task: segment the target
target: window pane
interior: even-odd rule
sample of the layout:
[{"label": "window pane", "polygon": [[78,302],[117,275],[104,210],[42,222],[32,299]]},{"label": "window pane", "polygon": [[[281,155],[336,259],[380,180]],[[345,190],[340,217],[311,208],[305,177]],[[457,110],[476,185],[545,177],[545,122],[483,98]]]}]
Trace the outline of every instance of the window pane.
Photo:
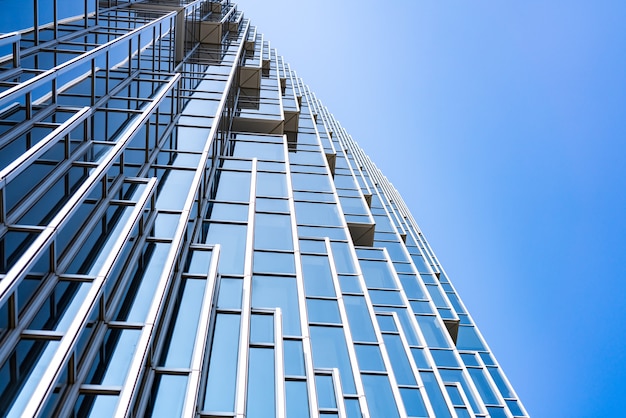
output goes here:
[{"label": "window pane", "polygon": [[306,300],[308,317],[309,322],[331,323],[336,324],[341,324],[341,320],[338,305],[336,300],[308,299]]},{"label": "window pane", "polygon": [[292,277],[260,276],[256,275],[252,277],[252,308],[272,308],[281,307],[283,322],[283,331],[284,335],[301,335],[300,328],[300,317],[297,293],[296,278]]},{"label": "window pane", "polygon": [[333,383],[332,376],[328,375],[316,375],[315,378],[318,400],[318,404],[320,408],[336,408],[337,406],[334,386]]},{"label": "window pane", "polygon": [[380,261],[360,260],[359,262],[361,266],[367,287],[370,288],[382,288],[397,289],[390,269],[387,262]]},{"label": "window pane", "polygon": [[302,255],[301,257],[306,295],[309,296],[335,297],[336,296],[330,268],[327,256],[322,256]]},{"label": "window pane", "polygon": [[176,375],[159,375],[155,384],[158,388],[153,405],[151,417],[167,418],[181,415],[183,406],[188,377]]},{"label": "window pane", "polygon": [[344,303],[352,336],[355,341],[372,342],[376,342],[376,336],[371,321],[369,312],[366,305],[364,297],[360,296],[344,296]]},{"label": "window pane", "polygon": [[284,340],[284,361],[285,375],[290,376],[304,376],[305,374],[303,351],[302,342],[298,340]]},{"label": "window pane", "polygon": [[339,368],[342,386],[344,394],[355,394],[355,387],[344,334],[343,328],[338,327],[310,326],[314,368]]},{"label": "window pane", "polygon": [[205,401],[203,409],[215,411],[234,412],[235,390],[240,322],[240,316],[235,314],[217,314],[209,364]]},{"label": "window pane", "polygon": [[257,213],[255,216],[254,235],[254,245],[255,249],[266,249],[289,250],[293,250],[291,222],[289,215]]},{"label": "window pane", "polygon": [[221,248],[219,258],[219,270],[220,274],[243,274],[244,262],[246,243],[247,225],[209,223],[207,226],[208,230],[206,234],[206,238],[205,243],[211,245],[220,244]]},{"label": "window pane", "polygon": [[363,371],[379,371],[384,372],[386,371],[381,354],[380,349],[377,345],[371,345],[355,344],[355,349],[360,370]]},{"label": "window pane", "polygon": [[295,270],[294,257],[293,253],[276,253],[255,251],[254,254],[253,267],[255,272],[266,273],[278,273],[295,274]]},{"label": "window pane", "polygon": [[310,416],[309,411],[308,393],[307,391],[306,382],[300,381],[285,381],[286,407],[287,417],[307,418]]},{"label": "window pane", "polygon": [[403,385],[417,385],[416,381],[409,363],[407,355],[399,335],[393,334],[385,334],[383,337],[387,351],[389,355],[394,373],[398,384]]},{"label": "window pane", "polygon": [[275,416],[275,401],[274,350],[270,348],[250,348],[249,357],[246,418],[263,418]]},{"label": "window pane", "polygon": [[362,378],[365,391],[366,399],[370,412],[370,416],[373,418],[386,418],[399,417],[397,406],[395,402],[389,381],[387,375],[371,375],[363,374]]}]

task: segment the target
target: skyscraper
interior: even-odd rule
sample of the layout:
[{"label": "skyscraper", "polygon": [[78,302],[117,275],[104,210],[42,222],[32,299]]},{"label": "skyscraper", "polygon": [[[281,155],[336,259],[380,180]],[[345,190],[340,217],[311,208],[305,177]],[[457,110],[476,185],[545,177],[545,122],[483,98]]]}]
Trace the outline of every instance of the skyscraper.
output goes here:
[{"label": "skyscraper", "polygon": [[0,310],[0,412],[1,416],[318,417],[518,417],[527,415],[399,194],[303,81],[234,3],[224,1],[147,1],[87,0],[77,8],[73,1],[33,1],[2,24],[0,39]]}]

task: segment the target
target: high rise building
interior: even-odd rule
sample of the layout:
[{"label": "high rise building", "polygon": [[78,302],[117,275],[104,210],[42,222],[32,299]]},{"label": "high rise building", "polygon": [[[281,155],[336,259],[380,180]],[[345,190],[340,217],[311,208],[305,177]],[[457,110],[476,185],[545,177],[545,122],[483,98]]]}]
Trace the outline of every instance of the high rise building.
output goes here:
[{"label": "high rise building", "polygon": [[27,4],[12,1],[0,20],[0,309],[0,415],[8,417],[317,417],[522,417],[526,413],[399,194],[307,86],[235,4],[228,1],[35,0]]}]

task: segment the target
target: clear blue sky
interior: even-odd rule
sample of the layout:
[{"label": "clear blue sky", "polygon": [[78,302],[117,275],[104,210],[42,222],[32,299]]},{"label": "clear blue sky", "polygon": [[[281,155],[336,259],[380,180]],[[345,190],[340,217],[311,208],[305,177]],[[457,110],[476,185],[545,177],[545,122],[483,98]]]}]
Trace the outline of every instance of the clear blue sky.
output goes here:
[{"label": "clear blue sky", "polygon": [[240,0],[238,4],[372,158],[402,194],[443,265],[532,417],[625,417],[626,381],[626,215],[626,1],[528,0],[522,2],[409,0],[391,2],[318,0],[314,2]]}]

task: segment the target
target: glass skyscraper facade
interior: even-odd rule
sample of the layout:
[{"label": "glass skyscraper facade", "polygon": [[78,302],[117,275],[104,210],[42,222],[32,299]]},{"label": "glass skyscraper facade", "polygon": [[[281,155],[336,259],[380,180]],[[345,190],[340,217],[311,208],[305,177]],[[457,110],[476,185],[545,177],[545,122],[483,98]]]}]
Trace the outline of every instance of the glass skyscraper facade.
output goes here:
[{"label": "glass skyscraper facade", "polygon": [[399,194],[303,81],[232,1],[203,1],[35,0],[26,4],[2,1],[0,47],[0,416],[15,417],[346,417],[519,417],[528,416]]}]

